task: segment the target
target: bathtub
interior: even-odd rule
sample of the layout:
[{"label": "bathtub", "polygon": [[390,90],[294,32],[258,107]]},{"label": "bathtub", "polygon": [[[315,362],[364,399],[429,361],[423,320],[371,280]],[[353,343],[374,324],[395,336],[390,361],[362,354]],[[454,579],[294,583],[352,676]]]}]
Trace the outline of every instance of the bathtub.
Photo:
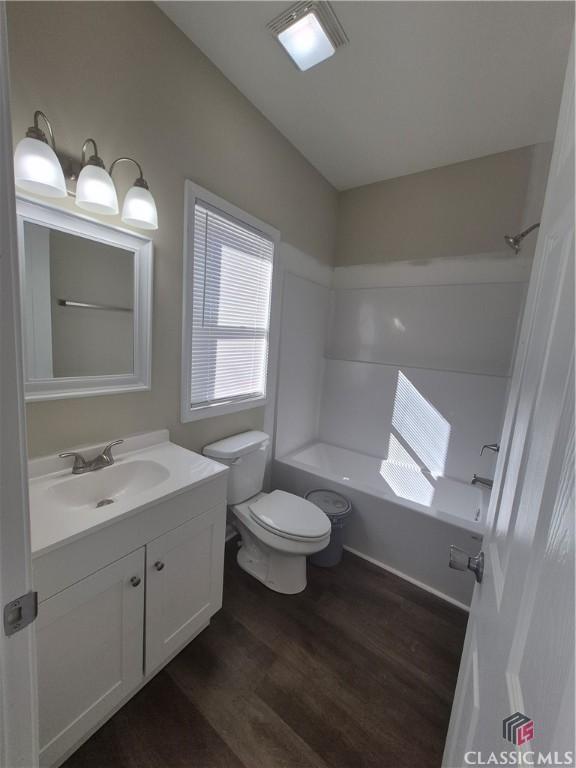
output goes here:
[{"label": "bathtub", "polygon": [[351,500],[355,511],[345,531],[345,548],[354,553],[467,610],[470,603],[474,584],[473,573],[455,571],[448,568],[449,548],[451,543],[473,554],[480,550],[490,492],[485,489],[444,477],[437,477],[411,466],[391,462],[325,443],[317,442],[273,461],[273,487],[302,495],[314,488],[328,488],[341,492]]}]

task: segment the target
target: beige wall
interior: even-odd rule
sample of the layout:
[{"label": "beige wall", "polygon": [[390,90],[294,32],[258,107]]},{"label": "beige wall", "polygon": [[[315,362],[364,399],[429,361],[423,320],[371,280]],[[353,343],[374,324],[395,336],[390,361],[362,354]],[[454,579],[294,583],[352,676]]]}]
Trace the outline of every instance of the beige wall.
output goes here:
[{"label": "beige wall", "polygon": [[503,234],[518,231],[521,224],[535,149],[531,146],[348,190],[340,194],[337,234],[336,266],[354,265],[392,261],[457,256],[503,250]]},{"label": "beige wall", "polygon": [[[153,3],[9,2],[8,13],[14,138],[18,140],[29,126],[34,109],[43,109],[53,122],[59,147],[78,156],[84,139],[93,135],[106,162],[126,153],[140,160],[158,205],[160,228],[154,235],[155,259],[152,392],[29,404],[28,409],[29,455],[40,455],[75,445],[168,426],[173,440],[194,450],[211,440],[239,430],[262,426],[262,409],[185,425],[179,423],[180,331],[184,179],[189,178],[280,229],[284,240],[327,264],[333,256],[337,194],[282,135],[251,105]],[[135,178],[129,167],[118,171],[120,192]]]}]

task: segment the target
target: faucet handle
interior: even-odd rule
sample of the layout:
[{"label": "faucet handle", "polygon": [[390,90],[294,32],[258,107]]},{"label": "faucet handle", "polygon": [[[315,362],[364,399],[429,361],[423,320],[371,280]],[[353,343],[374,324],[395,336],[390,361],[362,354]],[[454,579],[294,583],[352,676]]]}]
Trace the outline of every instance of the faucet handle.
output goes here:
[{"label": "faucet handle", "polygon": [[111,450],[114,446],[124,443],[124,439],[120,439],[110,443],[102,450],[101,454],[107,461],[113,462],[113,458]]},{"label": "faucet handle", "polygon": [[77,452],[65,452],[59,454],[59,458],[64,458],[73,457],[74,459],[73,472],[83,469],[88,465],[83,455]]},{"label": "faucet handle", "polygon": [[500,447],[499,443],[494,443],[492,444],[487,444],[483,445],[481,451],[480,455],[482,455],[485,449],[496,453],[500,452],[499,451]]}]

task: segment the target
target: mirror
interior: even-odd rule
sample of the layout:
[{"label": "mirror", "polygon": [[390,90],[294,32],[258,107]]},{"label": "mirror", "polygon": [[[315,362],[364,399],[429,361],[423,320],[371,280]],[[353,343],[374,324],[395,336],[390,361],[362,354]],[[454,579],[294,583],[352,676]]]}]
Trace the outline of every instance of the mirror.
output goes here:
[{"label": "mirror", "polygon": [[25,336],[27,340],[27,373],[29,379],[44,379],[133,373],[133,353],[134,253],[27,221],[24,225],[25,285]]},{"label": "mirror", "polygon": [[150,378],[150,300],[152,257],[152,245],[149,239],[53,207],[19,198],[18,203],[19,245],[26,385],[26,399],[49,399],[148,389]]}]

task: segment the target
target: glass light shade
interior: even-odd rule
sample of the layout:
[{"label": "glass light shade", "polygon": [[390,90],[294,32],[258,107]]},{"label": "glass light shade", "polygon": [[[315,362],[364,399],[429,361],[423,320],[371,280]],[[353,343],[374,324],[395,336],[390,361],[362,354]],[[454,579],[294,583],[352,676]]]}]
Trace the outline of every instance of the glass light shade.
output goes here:
[{"label": "glass light shade", "polygon": [[95,165],[85,165],[79,175],[76,188],[76,204],[82,209],[97,213],[108,215],[118,214],[118,201],[115,186],[109,174],[105,169]]},{"label": "glass light shade", "polygon": [[310,12],[298,20],[278,35],[279,41],[302,72],[332,56],[336,50],[314,12]]},{"label": "glass light shade", "polygon": [[60,198],[66,197],[67,193],[65,180],[61,165],[53,149],[46,143],[38,139],[26,137],[19,142],[16,148],[14,158],[14,170],[16,186],[29,192],[49,197]]},{"label": "glass light shade", "polygon": [[153,197],[149,190],[143,187],[135,185],[129,189],[125,198],[122,211],[122,221],[132,226],[144,229],[153,230],[158,229],[158,221],[156,205]]}]

